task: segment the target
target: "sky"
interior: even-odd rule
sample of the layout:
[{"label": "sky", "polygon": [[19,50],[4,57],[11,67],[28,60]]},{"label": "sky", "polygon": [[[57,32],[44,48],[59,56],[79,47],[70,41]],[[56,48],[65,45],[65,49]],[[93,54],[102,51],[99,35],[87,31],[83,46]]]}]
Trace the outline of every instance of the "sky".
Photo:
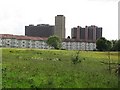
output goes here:
[{"label": "sky", "polygon": [[33,25],[42,24],[46,24],[55,25],[55,16],[58,15],[64,15],[66,18],[66,37],[69,36],[71,36],[71,28],[79,26],[83,27],[88,26],[95,25],[103,28],[103,34],[102,36],[109,40],[118,39],[118,1],[120,0],[0,0],[0,34],[8,34],[21,35],[25,35],[25,26],[27,26],[30,24],[35,24]]}]

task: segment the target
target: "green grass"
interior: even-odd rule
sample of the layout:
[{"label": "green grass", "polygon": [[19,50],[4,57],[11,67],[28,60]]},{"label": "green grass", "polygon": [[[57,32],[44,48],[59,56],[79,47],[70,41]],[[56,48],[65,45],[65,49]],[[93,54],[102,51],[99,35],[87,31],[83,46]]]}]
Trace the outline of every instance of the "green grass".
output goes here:
[{"label": "green grass", "polygon": [[108,56],[107,52],[100,52],[80,51],[79,56],[82,62],[75,65],[72,62],[71,58],[75,55],[77,51],[59,50],[47,50],[27,49],[17,49],[3,48],[2,51],[2,87],[5,88],[18,88],[16,87],[23,88],[117,88],[118,86],[118,76],[114,73],[117,66],[118,60],[117,52],[111,52],[111,73],[109,72],[108,67]]}]

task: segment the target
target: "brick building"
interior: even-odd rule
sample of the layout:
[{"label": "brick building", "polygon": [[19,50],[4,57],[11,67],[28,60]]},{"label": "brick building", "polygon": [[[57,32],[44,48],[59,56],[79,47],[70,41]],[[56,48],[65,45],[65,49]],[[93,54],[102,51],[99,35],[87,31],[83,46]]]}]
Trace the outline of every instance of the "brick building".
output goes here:
[{"label": "brick building", "polygon": [[72,39],[75,39],[79,41],[90,42],[96,42],[97,39],[102,37],[102,28],[100,27],[96,27],[98,26],[90,25],[92,26],[87,26],[84,28],[80,27],[80,26],[72,28],[71,31],[71,35]]}]

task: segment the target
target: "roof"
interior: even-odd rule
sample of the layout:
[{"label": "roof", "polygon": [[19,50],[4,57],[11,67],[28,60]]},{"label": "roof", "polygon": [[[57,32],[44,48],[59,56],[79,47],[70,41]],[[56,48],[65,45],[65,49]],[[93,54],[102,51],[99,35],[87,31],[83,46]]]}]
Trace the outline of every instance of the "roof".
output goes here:
[{"label": "roof", "polygon": [[23,40],[47,40],[49,38],[43,37],[35,37],[27,36],[19,35],[7,34],[0,34],[0,38],[12,39]]},{"label": "roof", "polygon": [[[45,41],[49,38],[45,37],[38,37],[26,36],[20,35],[6,34],[0,34],[0,38],[11,39],[24,40],[32,40],[41,41]],[[94,44],[95,41],[90,40],[84,41],[86,40],[79,40],[73,39],[69,39],[65,38],[67,39],[62,39],[63,42],[90,42],[88,43],[93,42]]]}]

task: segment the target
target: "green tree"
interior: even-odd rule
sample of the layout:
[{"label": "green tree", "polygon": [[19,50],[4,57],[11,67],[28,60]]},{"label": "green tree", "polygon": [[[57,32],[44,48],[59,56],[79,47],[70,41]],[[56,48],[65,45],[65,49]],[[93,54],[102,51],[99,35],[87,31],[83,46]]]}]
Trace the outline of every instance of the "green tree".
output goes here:
[{"label": "green tree", "polygon": [[100,51],[105,51],[107,47],[107,43],[106,42],[107,40],[103,37],[99,39],[98,39],[96,43],[96,48]]},{"label": "green tree", "polygon": [[112,45],[111,41],[107,40],[106,43],[107,43],[107,47],[106,50],[109,51],[111,50],[112,46]]},{"label": "green tree", "polygon": [[49,46],[54,47],[56,49],[60,49],[61,47],[61,41],[59,37],[55,36],[50,36],[46,42]]},{"label": "green tree", "polygon": [[111,50],[114,51],[116,51],[116,45],[118,41],[119,40],[112,40],[111,43],[112,41],[112,46]]},{"label": "green tree", "polygon": [[118,43],[118,51],[120,51],[120,40],[119,38],[117,45]]},{"label": "green tree", "polygon": [[111,50],[112,44],[111,42],[103,37],[99,39],[98,39],[96,43],[96,48],[100,51],[107,51]]},{"label": "green tree", "polygon": [[113,48],[113,50],[118,51],[120,51],[120,38],[115,44]]}]

